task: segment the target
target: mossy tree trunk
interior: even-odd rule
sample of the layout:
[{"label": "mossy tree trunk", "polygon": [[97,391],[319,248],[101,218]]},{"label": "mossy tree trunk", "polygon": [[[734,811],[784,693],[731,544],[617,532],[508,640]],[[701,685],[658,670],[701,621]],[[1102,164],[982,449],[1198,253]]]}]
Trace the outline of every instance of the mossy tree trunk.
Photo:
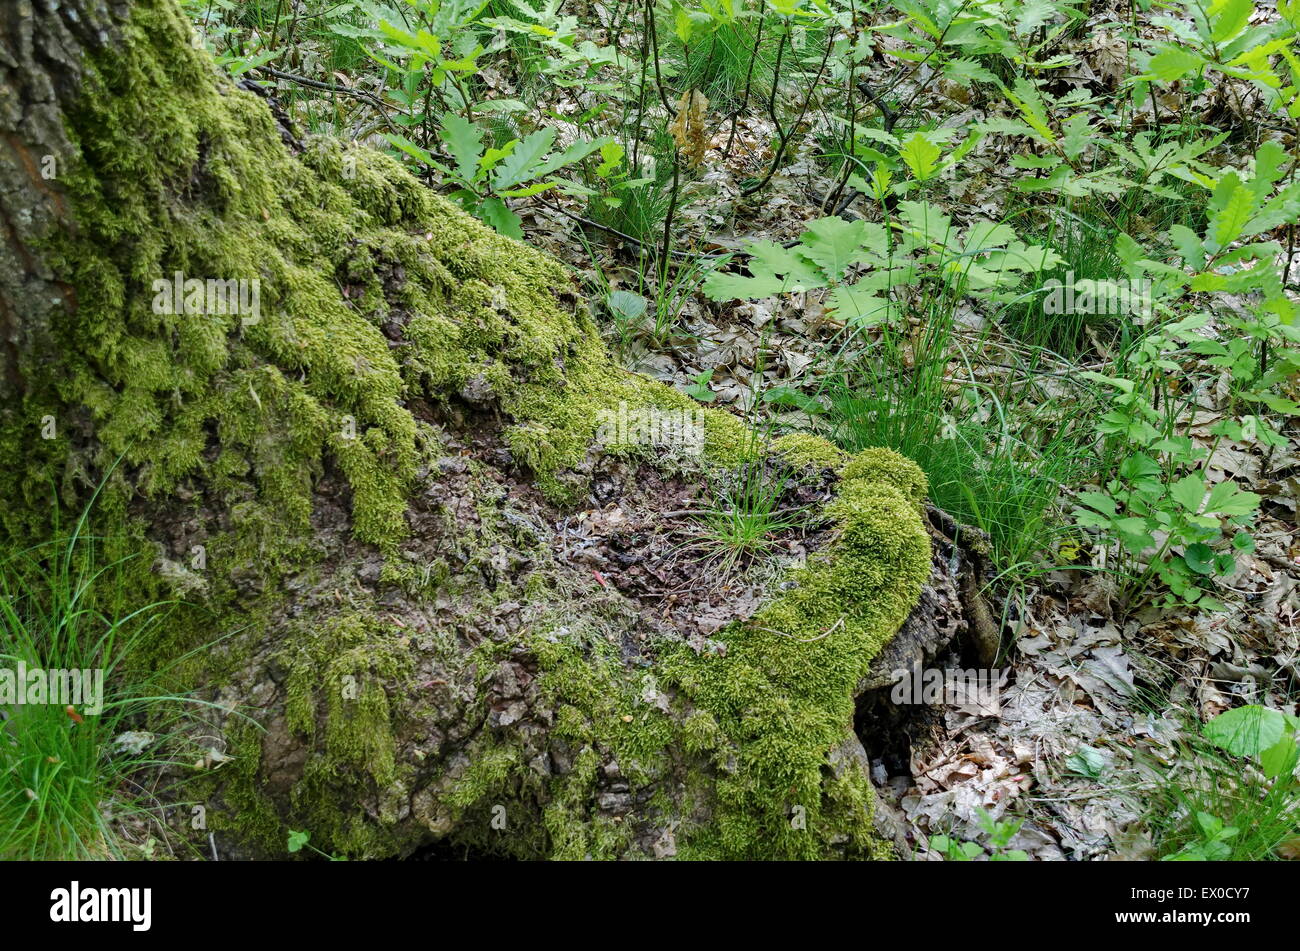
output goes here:
[{"label": "mossy tree trunk", "polygon": [[[51,532],[51,507],[76,512],[103,482],[96,508],[139,553],[133,584],[144,598],[183,597],[187,604],[140,658],[214,704],[196,733],[221,738],[199,787],[223,842],[278,854],[288,827],[311,831],[313,844],[361,856],[396,855],[436,841],[517,856],[819,857],[883,854],[851,720],[873,659],[904,622],[932,568],[919,470],[886,451],[849,458],[812,436],[757,445],[740,421],[614,366],[566,272],[557,263],[468,219],[381,154],[323,139],[286,143],[264,102],[219,74],[172,1],[19,0],[0,11],[0,207],[6,234],[0,261],[0,518],[9,540],[38,540]],[[780,457],[824,493],[824,545],[750,606],[701,629],[573,555],[570,514],[654,507],[646,484]],[[704,456],[686,464],[632,441],[593,442],[601,418],[625,410],[699,414]],[[598,514],[587,549],[623,538]]]}]

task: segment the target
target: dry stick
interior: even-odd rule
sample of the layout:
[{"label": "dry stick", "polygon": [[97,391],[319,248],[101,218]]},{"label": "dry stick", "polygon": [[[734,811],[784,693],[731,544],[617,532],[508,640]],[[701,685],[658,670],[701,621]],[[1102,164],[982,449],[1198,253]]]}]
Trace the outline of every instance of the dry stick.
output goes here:
[{"label": "dry stick", "polygon": [[[963,11],[971,0],[964,1],[941,32],[933,48],[911,69],[891,82],[888,87],[878,92],[873,92],[866,80],[859,80],[856,87],[881,112],[885,131],[891,133],[898,120],[924,90],[928,87],[930,81],[920,84],[909,100],[897,109],[890,107],[884,100],[885,95],[920,70],[942,44],[957,15]],[[846,196],[840,201],[835,210],[836,216],[842,216],[860,193],[855,189],[849,189]]]},{"label": "dry stick", "polygon": [[380,111],[381,115],[391,131],[401,137],[401,132],[389,118],[386,106],[381,101],[371,94],[364,91],[322,82],[294,74],[287,73],[267,66],[256,67],[255,71],[262,72],[274,78],[292,82],[309,87],[352,96],[368,103]]},{"label": "dry stick", "polygon": [[731,152],[736,132],[739,115],[747,109],[751,91],[754,67],[758,57],[765,22],[764,13],[766,0],[763,0],[759,10],[759,20],[750,61],[747,68],[747,72],[744,95],[739,106],[732,114],[731,128],[724,154],[728,160],[731,156]]},{"label": "dry stick", "polygon": [[[672,164],[672,185],[667,213],[665,217],[659,261],[660,280],[661,286],[667,283],[670,254],[672,225],[674,220],[679,191],[680,177],[680,163],[675,142],[670,157]],[[660,68],[660,54],[656,31],[654,25],[653,0],[647,0],[646,14],[654,60],[656,86],[661,100],[672,117],[673,111],[663,86]],[[689,109],[682,120],[689,116]]]},{"label": "dry stick", "polygon": [[633,141],[632,167],[636,175],[640,175],[639,155],[642,137],[642,127],[644,119],[646,106],[646,84],[648,68],[649,32],[642,30],[640,49],[640,60],[641,68],[638,87],[637,122],[636,131]]},{"label": "dry stick", "polygon": [[[848,117],[848,131],[847,148],[850,158],[854,157],[856,138],[856,107],[853,102],[854,80],[857,65],[852,50],[852,30],[856,26],[857,14],[855,2],[850,1],[848,73],[845,91],[845,110]],[[825,197],[820,205],[820,210],[824,212],[829,204],[834,204],[837,209],[852,172],[852,162],[845,161],[843,170],[832,192]],[[842,212],[836,210],[836,216]],[[843,207],[847,209],[847,202]]]},{"label": "dry stick", "polygon": [[[543,206],[583,225],[595,228],[649,250],[653,250],[653,246],[649,245],[644,241],[612,227],[569,211],[544,199],[539,201]],[[668,253],[675,256],[703,260],[716,259],[733,255],[748,253],[743,251],[730,251],[704,254],[700,254],[671,248]]]},{"label": "dry stick", "polygon": [[668,270],[669,252],[671,244],[671,231],[676,209],[679,190],[680,164],[675,145],[671,157],[673,177],[668,210],[665,218],[660,255],[660,279],[661,283],[660,292],[668,279]]},{"label": "dry stick", "polygon": [[677,114],[668,99],[663,86],[660,64],[659,49],[653,6],[654,0],[646,0],[645,15],[648,30],[653,51],[653,62],[657,89],[663,105],[671,119]]},{"label": "dry stick", "polygon": [[[785,135],[776,114],[775,102],[780,79],[780,72],[786,46],[789,36],[789,27],[782,33],[778,46],[773,72],[772,86],[769,92],[767,107],[768,115],[775,127],[780,137],[779,148],[766,177],[753,191],[765,186],[774,172],[775,165],[779,162],[785,146]],[[742,190],[741,195],[745,196],[750,194],[750,190]]]},{"label": "dry stick", "polygon": [[846,616],[841,616],[841,618],[828,630],[817,636],[809,638],[798,638],[784,632],[774,629],[763,627],[755,627],[756,630],[775,634],[786,637],[799,643],[809,643],[821,640],[827,637],[842,625]]},{"label": "dry stick", "polygon": [[[777,123],[778,134],[780,138],[777,152],[769,169],[763,180],[754,186],[741,191],[742,196],[748,196],[761,190],[770,182],[783,155],[787,144],[806,114],[816,87],[826,67],[833,46],[834,33],[829,38],[818,72],[810,86],[798,116],[787,134]],[[769,101],[769,114],[776,124],[775,107],[775,96],[776,86],[779,81],[780,49],[774,75],[773,94]],[[782,38],[788,37],[788,31]]]}]

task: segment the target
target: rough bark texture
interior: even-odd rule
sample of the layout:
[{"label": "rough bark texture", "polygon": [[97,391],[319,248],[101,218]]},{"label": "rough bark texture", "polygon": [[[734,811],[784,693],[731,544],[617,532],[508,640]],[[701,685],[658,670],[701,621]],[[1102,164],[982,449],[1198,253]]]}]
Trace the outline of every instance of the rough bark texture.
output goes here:
[{"label": "rough bark texture", "polygon": [[[888,847],[872,828],[872,791],[852,729],[855,701],[879,652],[906,619],[933,567],[922,511],[926,482],[914,465],[884,450],[849,458],[813,436],[759,444],[732,415],[703,410],[703,457],[656,449],[626,435],[593,441],[602,412],[698,412],[686,397],[614,366],[562,267],[459,213],[382,155],[318,139],[289,148],[262,100],[218,75],[171,0],[117,3],[11,3],[0,16],[5,148],[0,174],[6,242],[0,264],[2,526],[12,541],[47,538],[55,508],[76,512],[103,481],[95,512],[123,550],[144,553],[130,582],[144,600],[182,595],[189,601],[140,659],[215,704],[203,729],[220,747],[198,789],[225,848],[280,854],[288,827],[311,831],[313,844],[359,856],[402,855],[432,843],[523,857],[802,857],[883,855]],[[655,560],[654,538],[688,526],[656,516],[739,465],[779,465],[799,473],[787,491],[824,513],[787,559],[774,559],[728,589],[712,589],[688,562]],[[260,281],[260,312],[168,306],[153,283],[194,279]],[[41,176],[43,155],[54,155],[55,178]]]},{"label": "rough bark texture", "polygon": [[83,58],[87,52],[105,48],[125,14],[126,3],[71,3],[46,6],[21,0],[0,9],[0,133],[3,137],[3,160],[0,164],[0,213],[3,217],[5,243],[0,261],[0,402],[7,404],[22,393],[19,353],[52,353],[49,329],[53,316],[76,306],[74,288],[57,278],[37,248],[41,236],[72,225],[67,199],[56,182],[60,159],[65,163],[72,150],[63,123],[64,113],[80,93]]}]

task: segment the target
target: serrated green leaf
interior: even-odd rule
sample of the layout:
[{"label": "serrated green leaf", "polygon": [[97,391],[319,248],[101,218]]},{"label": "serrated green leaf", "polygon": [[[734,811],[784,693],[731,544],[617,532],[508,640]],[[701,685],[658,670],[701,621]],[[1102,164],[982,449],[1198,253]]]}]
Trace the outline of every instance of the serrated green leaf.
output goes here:
[{"label": "serrated green leaf", "polygon": [[539,177],[550,174],[562,168],[580,161],[595,152],[602,149],[612,141],[608,137],[602,137],[592,140],[574,142],[562,151],[550,157],[532,170],[532,177]]},{"label": "serrated green leaf", "polygon": [[456,173],[465,183],[474,182],[479,161],[483,151],[483,130],[461,116],[448,112],[441,117],[439,127],[441,139],[456,164]]},{"label": "serrated green leaf", "polygon": [[736,300],[758,300],[782,293],[787,290],[786,282],[783,278],[769,272],[759,273],[751,276],[715,271],[708,275],[702,284],[702,291],[711,299],[717,301]]},{"label": "serrated green leaf", "polygon": [[1206,497],[1205,486],[1201,476],[1188,475],[1171,484],[1169,488],[1170,497],[1175,501],[1187,512],[1197,515]]},{"label": "serrated green leaf", "polygon": [[1205,514],[1216,514],[1230,517],[1252,513],[1258,508],[1261,497],[1255,493],[1242,491],[1232,481],[1224,481],[1213,486],[1205,503]]},{"label": "serrated green leaf", "polygon": [[1086,491],[1078,494],[1077,500],[1080,504],[1085,505],[1107,516],[1113,517],[1117,515],[1117,510],[1115,502],[1110,496],[1094,491]]},{"label": "serrated green leaf", "polygon": [[535,182],[520,188],[501,191],[499,195],[505,198],[520,198],[533,196],[560,186],[561,182],[552,180],[552,181]]},{"label": "serrated green leaf", "polygon": [[952,225],[951,218],[944,214],[937,206],[924,202],[902,201],[897,204],[900,217],[909,228],[911,234],[922,241],[946,244],[952,233]]},{"label": "serrated green leaf", "polygon": [[865,237],[865,222],[859,221],[850,222],[837,217],[827,217],[810,222],[801,237],[801,251],[807,258],[820,267],[827,279],[834,282],[842,281],[848,268],[856,260]]},{"label": "serrated green leaf", "polygon": [[783,276],[783,291],[802,291],[826,286],[826,279],[822,270],[801,254],[802,245],[789,249],[770,241],[749,242],[746,246],[751,255],[750,270],[757,278],[762,272]]},{"label": "serrated green leaf", "polygon": [[938,161],[943,151],[921,132],[916,132],[903,141],[899,151],[900,156],[917,181],[926,181],[934,175],[937,169]]},{"label": "serrated green leaf", "polygon": [[888,320],[892,313],[895,305],[887,298],[879,295],[872,290],[855,285],[841,285],[832,292],[828,300],[828,310],[847,324],[862,329],[878,325]]},{"label": "serrated green leaf", "polygon": [[503,235],[520,240],[524,237],[522,229],[521,219],[512,211],[508,207],[502,199],[495,197],[488,197],[479,207],[478,214],[481,219]]},{"label": "serrated green leaf", "polygon": [[421,163],[450,175],[446,167],[427,151],[404,137],[390,133],[383,133],[384,138],[392,145]]},{"label": "serrated green leaf", "polygon": [[509,156],[505,158],[497,169],[494,179],[494,184],[497,190],[508,189],[546,173],[535,168],[550,149],[556,134],[555,128],[549,126],[537,130],[522,139]]},{"label": "serrated green leaf", "polygon": [[1170,227],[1169,232],[1170,239],[1179,253],[1185,265],[1198,271],[1205,265],[1206,253],[1200,237],[1184,225],[1177,224]]},{"label": "serrated green leaf", "polygon": [[1068,118],[1062,125],[1062,147],[1068,158],[1072,161],[1079,159],[1086,150],[1092,139],[1092,130],[1089,116],[1085,113],[1078,113]]},{"label": "serrated green leaf", "polygon": [[945,64],[943,71],[945,76],[950,80],[966,88],[971,88],[974,82],[981,82],[993,85],[998,83],[996,76],[973,60],[963,59],[952,59]]},{"label": "serrated green leaf", "polygon": [[1252,192],[1242,184],[1235,173],[1229,172],[1220,182],[1211,201],[1211,208],[1216,210],[1208,225],[1207,236],[1214,243],[1213,250],[1221,250],[1241,235],[1256,206],[1256,201]]}]

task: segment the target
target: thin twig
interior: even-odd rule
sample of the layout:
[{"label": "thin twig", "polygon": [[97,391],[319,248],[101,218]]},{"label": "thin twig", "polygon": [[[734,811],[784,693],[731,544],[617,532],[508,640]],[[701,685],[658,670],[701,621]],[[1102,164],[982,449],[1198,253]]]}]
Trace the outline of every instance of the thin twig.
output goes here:
[{"label": "thin twig", "polygon": [[756,630],[780,635],[800,643],[809,643],[821,640],[827,637],[842,625],[846,616],[841,616],[841,618],[829,629],[821,634],[811,638],[797,638],[791,635],[781,631],[764,627],[755,627]]},{"label": "thin twig", "polygon": [[379,110],[384,121],[395,135],[401,136],[401,130],[392,122],[385,104],[375,96],[365,91],[323,82],[278,70],[268,66],[255,67],[255,71],[264,73],[274,78],[291,82],[311,88],[347,95],[366,102]]}]

